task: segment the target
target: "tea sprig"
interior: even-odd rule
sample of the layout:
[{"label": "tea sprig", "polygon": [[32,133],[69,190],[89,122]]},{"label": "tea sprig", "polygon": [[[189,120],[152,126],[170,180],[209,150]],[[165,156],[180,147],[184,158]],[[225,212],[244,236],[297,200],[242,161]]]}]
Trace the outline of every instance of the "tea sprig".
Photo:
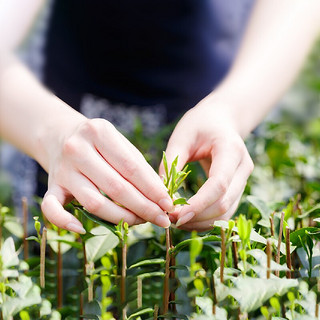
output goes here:
[{"label": "tea sprig", "polygon": [[[182,171],[177,171],[178,156],[174,159],[170,167],[170,170],[169,168],[165,152],[163,152],[163,163],[165,171],[164,179],[163,181],[168,191],[168,193],[173,200],[174,196],[178,190],[181,186],[183,182],[187,177],[191,171],[191,170],[187,171],[188,169],[188,165],[186,165]],[[188,203],[184,197],[180,197],[176,199],[175,199],[173,203],[175,205],[181,205],[188,204]]]}]

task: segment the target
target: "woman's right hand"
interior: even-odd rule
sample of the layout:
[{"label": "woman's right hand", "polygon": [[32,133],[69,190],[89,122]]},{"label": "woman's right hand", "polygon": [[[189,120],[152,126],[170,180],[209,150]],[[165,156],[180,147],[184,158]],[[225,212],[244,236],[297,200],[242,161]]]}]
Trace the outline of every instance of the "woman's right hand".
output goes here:
[{"label": "woman's right hand", "polygon": [[[62,228],[81,233],[85,232],[80,222],[62,207],[74,198],[90,212],[103,219],[116,224],[122,219],[131,225],[149,221],[161,227],[168,227],[171,223],[165,211],[173,211],[173,204],[159,176],[146,161],[140,152],[108,121],[101,119],[88,119],[82,116],[80,121],[73,127],[66,129],[66,133],[60,135],[53,144],[48,143],[47,157],[49,162],[47,170],[49,175],[48,190],[43,199],[41,209],[49,221]],[[104,196],[101,191],[108,196]]]}]

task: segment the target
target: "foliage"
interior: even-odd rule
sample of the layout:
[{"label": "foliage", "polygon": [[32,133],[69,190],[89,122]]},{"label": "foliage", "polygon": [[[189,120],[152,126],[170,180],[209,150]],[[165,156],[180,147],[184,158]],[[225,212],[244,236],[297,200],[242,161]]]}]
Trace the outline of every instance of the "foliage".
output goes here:
[{"label": "foliage", "polygon": [[[129,228],[122,221],[116,226],[96,218],[76,203],[67,208],[82,221],[87,233],[80,235],[57,229],[37,213],[33,230],[29,230],[28,238],[30,246],[28,251],[23,240],[25,236],[21,221],[14,216],[12,208],[0,204],[0,310],[3,319],[70,319],[240,319],[318,319],[320,311],[320,167],[319,161],[320,145],[320,117],[313,117],[306,130],[293,121],[267,122],[249,137],[247,144],[255,163],[255,169],[249,181],[243,198],[232,221],[216,221],[207,233],[185,232],[173,227],[169,232],[149,223]],[[164,182],[170,195],[177,205],[187,205],[184,195],[188,197],[198,190],[203,181],[204,174],[200,167],[192,163],[180,173],[176,171],[177,158],[170,165],[163,154],[165,173]],[[147,159],[157,165],[163,145],[157,144],[169,130],[164,130],[160,137],[144,137],[142,128],[138,126],[133,139],[139,150],[148,150]],[[318,96],[319,89],[317,77],[304,74],[301,81],[309,83]],[[169,293],[170,302],[166,311],[161,300],[165,290]],[[46,248],[45,264],[39,257],[40,245]],[[39,280],[45,267],[45,284]],[[48,235],[44,238],[44,225]],[[166,288],[166,278],[170,283]],[[266,249],[271,248],[272,254]]]}]

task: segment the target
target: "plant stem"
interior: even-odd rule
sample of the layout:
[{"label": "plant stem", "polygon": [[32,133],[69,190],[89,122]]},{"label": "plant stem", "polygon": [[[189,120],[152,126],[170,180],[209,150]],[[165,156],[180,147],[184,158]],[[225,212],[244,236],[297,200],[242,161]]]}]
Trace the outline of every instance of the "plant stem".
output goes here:
[{"label": "plant stem", "polygon": [[[172,232],[171,228],[169,228],[170,238],[169,236],[170,242],[170,253],[171,251],[170,258],[170,262],[169,267],[170,271],[169,278],[169,286],[171,280],[172,284],[175,278],[175,268],[170,268],[173,267],[176,265],[175,257],[174,253],[173,255],[172,253],[174,249],[173,243]],[[169,305],[171,311],[174,313],[176,312],[175,296],[175,292],[176,291],[172,290],[171,291],[169,294],[169,301],[171,301],[173,303]]]},{"label": "plant stem", "polygon": [[85,266],[86,268],[86,272],[88,283],[88,302],[90,303],[94,298],[94,262],[90,261],[88,264],[87,262]]},{"label": "plant stem", "polygon": [[83,307],[84,303],[83,292],[81,292],[80,295],[80,299],[79,314],[80,316],[83,315]]},{"label": "plant stem", "polygon": [[157,305],[155,305],[154,308],[153,320],[157,320],[158,318],[159,306]]},{"label": "plant stem", "polygon": [[[277,248],[276,263],[279,264],[280,264],[280,251],[282,240],[283,225],[284,219],[284,211],[283,213],[282,211],[281,216],[279,231],[278,244]],[[279,270],[276,270],[275,273],[276,276],[279,277]]]},{"label": "plant stem", "polygon": [[274,237],[274,211],[271,216],[269,218],[270,224],[270,228],[271,236]]},{"label": "plant stem", "polygon": [[43,288],[45,287],[45,261],[46,249],[46,245],[47,231],[46,227],[43,227],[42,235],[41,239],[40,256],[40,287]]},{"label": "plant stem", "polygon": [[267,279],[270,279],[271,269],[271,259],[272,253],[271,240],[269,239],[267,239],[266,253],[267,255],[267,271],[266,275]]},{"label": "plant stem", "polygon": [[[62,308],[63,294],[63,288],[62,269],[63,266],[61,249],[61,244],[62,243],[58,242],[57,262],[57,282],[58,280],[57,287],[57,309],[61,309]],[[58,234],[60,237],[60,229],[58,229]]]},{"label": "plant stem", "polygon": [[[238,254],[237,243],[234,241],[232,241],[232,250],[233,260],[234,268],[237,269],[238,269]],[[235,236],[235,232],[232,232],[232,236]]]},{"label": "plant stem", "polygon": [[215,284],[214,276],[212,273],[212,276],[210,278],[210,282],[212,297],[213,304],[212,307],[212,314],[215,315],[216,313],[216,309],[217,299],[216,295]]},{"label": "plant stem", "polygon": [[170,232],[169,228],[167,228],[165,229],[166,239],[166,256],[165,273],[164,284],[163,303],[163,314],[165,314],[168,312],[169,298],[169,286],[170,266],[170,241]]},{"label": "plant stem", "polygon": [[121,293],[120,291],[121,298],[122,312],[122,316],[123,320],[127,319],[126,318],[126,309],[125,305],[126,301],[126,280],[127,260],[127,243],[124,241],[123,240],[122,247],[122,263],[121,282]]},{"label": "plant stem", "polygon": [[292,265],[291,261],[290,244],[290,231],[289,227],[286,227],[286,263],[289,270],[286,273],[287,278],[290,279],[291,279],[291,273]]},{"label": "plant stem", "polygon": [[225,263],[226,249],[226,241],[225,232],[224,228],[221,227],[220,231],[221,235],[221,251],[220,268],[220,282],[223,283],[224,281],[224,267]]},{"label": "plant stem", "polygon": [[28,236],[28,201],[26,197],[22,197],[22,201],[23,219],[23,229],[24,233],[23,238],[23,245],[24,251],[23,249],[24,255],[24,260],[27,260],[29,256],[29,243],[26,239]]},{"label": "plant stem", "polygon": [[142,278],[138,276],[137,279],[137,307],[138,309],[142,307]]}]

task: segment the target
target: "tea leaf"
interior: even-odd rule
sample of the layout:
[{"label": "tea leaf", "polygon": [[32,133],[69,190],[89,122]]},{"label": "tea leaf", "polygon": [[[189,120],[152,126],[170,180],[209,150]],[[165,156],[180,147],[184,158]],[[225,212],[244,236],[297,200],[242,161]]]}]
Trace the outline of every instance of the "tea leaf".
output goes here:
[{"label": "tea leaf", "polygon": [[128,318],[128,320],[132,319],[136,319],[138,316],[149,313],[153,313],[154,310],[151,308],[147,308],[142,310],[141,310],[135,313],[130,315]]},{"label": "tea leaf", "polygon": [[175,200],[174,200],[173,204],[176,205],[189,205],[189,204],[185,198],[179,198]]},{"label": "tea leaf", "polygon": [[168,178],[169,174],[168,165],[166,155],[164,151],[163,152],[163,158],[162,158],[165,171],[166,178]]},{"label": "tea leaf", "polygon": [[130,269],[143,266],[148,265],[159,264],[163,264],[165,263],[165,259],[159,258],[155,258],[157,259],[150,259],[141,261],[130,266],[129,269]]}]

